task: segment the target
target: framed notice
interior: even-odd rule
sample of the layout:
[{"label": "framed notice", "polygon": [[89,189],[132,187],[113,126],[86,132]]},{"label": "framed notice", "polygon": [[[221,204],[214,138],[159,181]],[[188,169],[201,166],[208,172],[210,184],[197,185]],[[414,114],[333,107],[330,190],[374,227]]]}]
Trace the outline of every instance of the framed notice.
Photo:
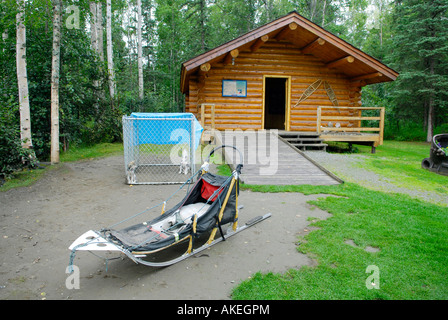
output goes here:
[{"label": "framed notice", "polygon": [[245,80],[222,80],[222,96],[225,97],[246,97],[247,95],[247,81]]}]

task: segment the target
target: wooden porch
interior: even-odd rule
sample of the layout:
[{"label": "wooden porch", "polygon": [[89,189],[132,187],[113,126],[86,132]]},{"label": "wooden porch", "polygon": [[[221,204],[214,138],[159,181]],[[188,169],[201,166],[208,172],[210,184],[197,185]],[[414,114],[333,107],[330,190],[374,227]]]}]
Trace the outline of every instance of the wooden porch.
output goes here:
[{"label": "wooden porch", "polygon": [[353,144],[372,145],[372,153],[374,153],[376,147],[383,144],[384,131],[385,107],[349,107],[321,106],[317,108],[317,132],[323,141],[332,141],[345,142]]},{"label": "wooden porch", "polygon": [[[326,150],[327,145],[326,142],[344,142],[352,144],[368,145],[372,147],[372,153],[375,153],[375,148],[383,143],[385,112],[385,107],[349,107],[327,106],[319,106],[316,110],[316,129],[314,132],[310,131],[296,131],[278,130],[278,135],[288,143],[300,150]],[[199,121],[205,130],[202,140],[211,141],[210,131],[215,129],[215,104],[202,104]]]}]

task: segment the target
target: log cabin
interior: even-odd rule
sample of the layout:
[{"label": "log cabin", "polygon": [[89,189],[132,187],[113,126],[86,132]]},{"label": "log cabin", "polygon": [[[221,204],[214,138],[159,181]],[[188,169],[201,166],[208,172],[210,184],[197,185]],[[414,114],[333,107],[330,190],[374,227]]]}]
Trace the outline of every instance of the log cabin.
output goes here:
[{"label": "log cabin", "polygon": [[[205,128],[212,128],[217,130],[236,129],[248,130],[277,129],[285,139],[293,139],[313,136],[321,141],[340,141],[357,144],[367,144],[372,146],[372,151],[383,142],[384,120],[384,108],[366,108],[361,106],[361,92],[366,85],[396,80],[397,72],[314,23],[294,11],[286,15],[187,61],[182,64],[180,84],[185,97],[185,111],[195,114]],[[298,145],[308,145],[303,141],[298,141]]]}]

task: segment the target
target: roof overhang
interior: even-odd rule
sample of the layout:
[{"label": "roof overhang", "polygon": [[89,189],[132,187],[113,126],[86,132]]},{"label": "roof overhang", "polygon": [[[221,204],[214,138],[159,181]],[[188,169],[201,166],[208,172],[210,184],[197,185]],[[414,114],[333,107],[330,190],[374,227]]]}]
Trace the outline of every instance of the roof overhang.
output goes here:
[{"label": "roof overhang", "polygon": [[343,74],[354,83],[360,86],[382,82],[393,81],[398,77],[398,73],[384,64],[300,15],[295,11],[284,16],[204,53],[197,56],[183,63],[181,69],[181,91],[185,94],[188,90],[188,84],[190,76],[199,71],[207,71],[213,63],[227,60],[240,51],[248,49],[254,52],[269,39],[285,40],[294,44],[305,54],[312,54],[323,62],[328,68],[335,69]]}]

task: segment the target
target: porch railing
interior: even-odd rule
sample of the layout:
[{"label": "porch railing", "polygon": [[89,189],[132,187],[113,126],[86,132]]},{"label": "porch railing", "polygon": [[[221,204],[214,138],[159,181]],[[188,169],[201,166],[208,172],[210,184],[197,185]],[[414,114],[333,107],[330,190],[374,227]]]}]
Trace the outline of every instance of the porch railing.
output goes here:
[{"label": "porch railing", "polygon": [[[318,134],[322,134],[324,130],[338,133],[343,132],[353,133],[356,132],[369,132],[378,133],[378,140],[379,144],[383,144],[384,127],[385,111],[385,107],[346,107],[324,106],[319,106],[317,109],[317,130]],[[377,110],[379,114],[375,116],[370,115],[366,116],[361,115],[364,110]],[[363,126],[362,120],[370,120],[368,125],[371,125],[371,121],[377,121],[377,126],[374,127],[370,126]],[[328,122],[336,123],[340,123],[340,126],[328,126]],[[329,110],[331,110],[332,115],[329,115]],[[346,114],[351,111],[351,115]]]},{"label": "porch railing", "polygon": [[[215,104],[208,104],[205,103],[201,104],[201,113],[200,122],[202,126],[204,129],[201,139],[202,142],[211,142],[214,140],[213,131],[215,128]],[[210,119],[210,125],[206,125],[206,119]]]}]

